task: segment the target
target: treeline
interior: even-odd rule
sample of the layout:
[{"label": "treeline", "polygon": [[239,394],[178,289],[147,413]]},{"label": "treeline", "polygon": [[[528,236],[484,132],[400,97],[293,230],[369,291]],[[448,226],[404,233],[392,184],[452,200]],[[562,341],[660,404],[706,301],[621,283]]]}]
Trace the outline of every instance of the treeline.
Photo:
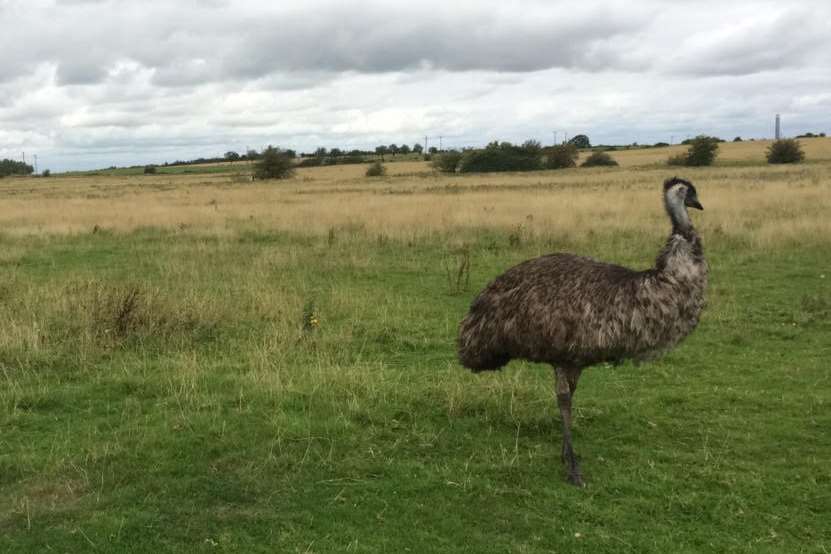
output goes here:
[{"label": "treeline", "polygon": [[15,175],[28,175],[32,174],[34,170],[33,166],[29,165],[24,162],[7,159],[3,159],[0,163],[0,177]]},{"label": "treeline", "polygon": [[[380,145],[371,150],[331,148],[320,147],[311,152],[304,152],[298,153],[292,149],[279,149],[282,154],[291,159],[300,158],[300,167],[309,166],[332,165],[368,162],[367,158],[378,156],[383,161],[387,155],[395,156],[399,155],[420,154],[424,152],[423,146],[417,143],[411,146],[406,144],[398,145],[394,143],[387,145]],[[173,162],[165,162],[162,167],[245,161],[257,161],[262,159],[265,150],[248,149],[244,154],[234,151],[228,151],[221,157],[202,157],[190,160],[177,160]],[[438,148],[431,147],[429,153],[438,153]]]},{"label": "treeline", "polygon": [[[482,149],[471,149],[444,152],[433,159],[433,167],[443,172],[467,173],[472,172],[531,171],[546,169],[559,169],[576,167],[579,154],[577,143],[585,144],[589,141],[586,139],[585,143],[581,140],[545,147],[539,141],[529,140],[520,145],[515,145],[509,142],[492,142]],[[597,150],[581,166],[619,165],[607,153]]]}]

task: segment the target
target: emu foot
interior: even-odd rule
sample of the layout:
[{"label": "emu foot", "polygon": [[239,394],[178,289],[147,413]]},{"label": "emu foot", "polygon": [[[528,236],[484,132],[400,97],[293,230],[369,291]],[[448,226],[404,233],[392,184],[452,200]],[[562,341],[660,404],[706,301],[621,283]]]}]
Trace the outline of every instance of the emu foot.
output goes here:
[{"label": "emu foot", "polygon": [[570,470],[566,480],[571,484],[578,487],[586,487],[582,477],[581,473],[579,469],[575,470]]},{"label": "emu foot", "polygon": [[585,486],[576,455],[572,452],[567,451],[563,453],[562,458],[564,464],[567,472],[567,476],[566,480],[570,483],[581,488]]}]

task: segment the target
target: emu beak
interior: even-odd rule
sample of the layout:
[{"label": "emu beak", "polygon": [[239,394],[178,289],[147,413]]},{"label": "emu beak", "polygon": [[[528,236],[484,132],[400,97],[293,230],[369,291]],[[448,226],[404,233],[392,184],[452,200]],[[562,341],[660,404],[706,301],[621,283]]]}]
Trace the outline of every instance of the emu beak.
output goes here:
[{"label": "emu beak", "polygon": [[685,202],[687,206],[701,210],[703,210],[703,207],[697,199],[689,199]]}]

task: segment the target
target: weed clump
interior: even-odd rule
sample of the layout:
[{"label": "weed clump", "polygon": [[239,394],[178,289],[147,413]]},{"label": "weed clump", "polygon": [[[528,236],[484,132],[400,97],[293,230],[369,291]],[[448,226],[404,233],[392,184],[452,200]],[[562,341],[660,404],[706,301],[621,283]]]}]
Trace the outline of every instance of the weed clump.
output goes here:
[{"label": "weed clump", "polygon": [[87,337],[91,343],[106,347],[122,347],[138,344],[148,344],[180,346],[213,337],[217,324],[209,314],[201,313],[186,301],[167,297],[157,291],[141,285],[131,284],[115,286],[96,282],[72,286],[68,293],[73,299],[65,305],[66,310],[63,331],[70,335]]},{"label": "weed clump", "polygon": [[320,325],[320,321],[317,309],[314,301],[310,300],[305,303],[304,306],[302,316],[302,330],[304,336],[309,336],[319,329]]},{"label": "weed clump", "polygon": [[368,177],[378,177],[385,176],[387,172],[386,167],[379,161],[374,161],[367,169],[365,175]]},{"label": "weed clump", "polygon": [[457,295],[469,289],[470,281],[470,269],[471,265],[470,254],[470,248],[467,244],[458,248],[452,249],[444,259],[443,264],[445,270],[448,286],[448,291],[450,295]]}]

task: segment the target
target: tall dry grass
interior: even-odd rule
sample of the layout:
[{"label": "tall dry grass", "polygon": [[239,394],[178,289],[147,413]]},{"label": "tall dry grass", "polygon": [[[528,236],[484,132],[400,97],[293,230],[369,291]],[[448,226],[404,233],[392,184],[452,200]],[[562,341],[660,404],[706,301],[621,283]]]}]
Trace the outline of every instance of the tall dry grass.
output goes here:
[{"label": "tall dry grass", "polygon": [[[695,181],[706,212],[694,216],[701,230],[745,239],[755,245],[773,245],[802,240],[825,240],[831,233],[829,175],[831,161],[789,166],[748,165],[701,168],[625,167],[610,169],[579,169],[525,173],[470,175],[445,175],[432,172],[425,162],[389,163],[390,175],[383,179],[366,180],[363,166],[341,166],[303,169],[289,181],[244,183],[229,175],[202,175],[109,177],[105,176],[40,179],[6,179],[0,183],[0,231],[9,234],[49,234],[88,233],[97,230],[124,232],[146,227],[210,234],[233,234],[243,230],[275,230],[324,236],[333,229],[359,230],[394,237],[476,228],[513,229],[520,226],[525,233],[579,236],[614,232],[664,233],[666,224],[660,201],[660,182],[677,173]],[[742,160],[765,154],[763,142],[723,144],[723,156]],[[804,140],[813,157],[831,153],[831,139]],[[648,150],[615,153],[621,161],[627,156],[642,161]]]}]

